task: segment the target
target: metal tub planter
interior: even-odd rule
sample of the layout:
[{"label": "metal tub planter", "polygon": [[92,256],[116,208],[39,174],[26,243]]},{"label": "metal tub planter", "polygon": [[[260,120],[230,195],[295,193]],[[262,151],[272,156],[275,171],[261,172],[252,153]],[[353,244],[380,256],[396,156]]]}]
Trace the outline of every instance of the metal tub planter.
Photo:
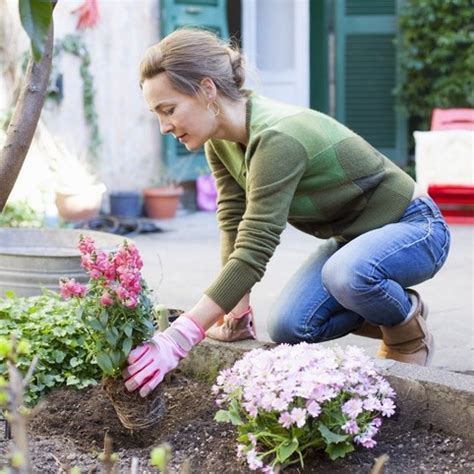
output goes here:
[{"label": "metal tub planter", "polygon": [[44,229],[0,228],[0,298],[8,290],[14,291],[17,296],[31,296],[41,294],[43,288],[59,291],[59,279],[67,277],[74,278],[78,281],[84,283],[88,282],[88,277],[80,265],[80,254],[77,247],[81,233],[86,233],[95,240],[99,248],[110,251],[116,248],[124,239],[118,236],[97,231],[69,229]]}]

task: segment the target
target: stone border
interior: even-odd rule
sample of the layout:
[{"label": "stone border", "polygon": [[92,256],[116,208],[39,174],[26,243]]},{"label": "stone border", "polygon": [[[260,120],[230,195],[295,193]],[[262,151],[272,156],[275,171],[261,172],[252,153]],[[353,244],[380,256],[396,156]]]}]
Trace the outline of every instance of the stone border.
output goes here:
[{"label": "stone border", "polygon": [[[474,381],[474,377],[436,369],[411,365],[388,360],[376,359],[376,366],[387,379],[396,392],[397,411],[395,418],[406,430],[422,427],[474,440]],[[212,383],[220,370],[231,365],[248,351],[259,348],[271,349],[275,344],[256,341],[246,341],[227,343],[207,339],[192,350],[186,359],[181,362],[180,368],[189,376]]]}]

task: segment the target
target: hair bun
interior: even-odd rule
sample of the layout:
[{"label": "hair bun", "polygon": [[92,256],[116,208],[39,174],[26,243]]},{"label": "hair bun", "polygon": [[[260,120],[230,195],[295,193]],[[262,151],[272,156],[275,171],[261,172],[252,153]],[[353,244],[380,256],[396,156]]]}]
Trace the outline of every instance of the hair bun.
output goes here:
[{"label": "hair bun", "polygon": [[228,52],[233,73],[233,77],[236,87],[239,89],[243,87],[245,80],[245,69],[244,60],[242,55],[237,49],[228,48]]}]

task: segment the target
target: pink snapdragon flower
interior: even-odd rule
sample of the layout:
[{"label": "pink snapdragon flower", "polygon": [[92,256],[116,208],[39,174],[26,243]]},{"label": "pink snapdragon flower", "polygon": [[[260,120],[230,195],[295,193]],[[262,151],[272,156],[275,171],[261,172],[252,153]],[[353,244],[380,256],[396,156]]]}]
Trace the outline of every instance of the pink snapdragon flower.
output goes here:
[{"label": "pink snapdragon flower", "polygon": [[[89,236],[81,235],[78,247],[81,253],[81,265],[89,275],[91,288],[97,288],[104,289],[98,298],[98,303],[103,306],[111,306],[117,301],[127,308],[134,309],[138,306],[141,294],[147,289],[143,285],[140,269],[144,266],[136,246],[126,241],[114,252],[108,253],[97,249],[94,240]],[[85,287],[75,285],[75,283],[62,283],[61,288],[61,295],[65,298],[76,296],[86,296],[86,291]],[[91,294],[96,294],[94,290]],[[113,298],[115,294],[117,300]]]},{"label": "pink snapdragon flower", "polygon": [[78,247],[80,251],[83,255],[89,255],[95,252],[96,248],[94,240],[89,236],[85,236],[81,235]]},{"label": "pink snapdragon flower", "polygon": [[137,306],[138,302],[136,298],[131,296],[127,299],[126,299],[124,303],[126,307],[134,309],[132,308],[135,308]]},{"label": "pink snapdragon flower", "polygon": [[64,279],[60,281],[60,294],[62,298],[67,299],[75,296],[78,297],[84,297],[87,291],[87,287],[78,282],[73,278],[71,279]]},{"label": "pink snapdragon flower", "polygon": [[105,291],[104,291],[100,299],[100,301],[101,305],[106,306],[113,304],[113,300],[112,297],[109,292]]}]

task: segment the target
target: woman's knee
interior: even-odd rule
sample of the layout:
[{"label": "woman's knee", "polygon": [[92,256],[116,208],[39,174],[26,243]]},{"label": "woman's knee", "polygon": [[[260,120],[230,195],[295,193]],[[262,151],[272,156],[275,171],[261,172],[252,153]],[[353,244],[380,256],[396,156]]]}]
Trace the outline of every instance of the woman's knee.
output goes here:
[{"label": "woman's knee", "polygon": [[270,311],[267,326],[267,330],[270,337],[275,343],[288,343],[293,344],[308,340],[305,336],[305,326],[296,312],[289,311],[285,311],[280,308],[274,308]]},{"label": "woman's knee", "polygon": [[351,307],[351,303],[362,295],[370,292],[370,288],[375,285],[374,279],[369,276],[370,272],[365,268],[353,265],[349,262],[342,262],[337,259],[331,259],[322,267],[322,278],[323,284],[327,290],[339,303],[345,307]]},{"label": "woman's knee", "polygon": [[281,344],[282,343],[294,344],[302,342],[315,343],[326,341],[333,338],[328,336],[326,324],[319,325],[314,321],[319,318],[307,318],[307,315],[299,314],[296,312],[285,312],[273,310],[270,314],[267,326],[268,334],[273,342]]}]

